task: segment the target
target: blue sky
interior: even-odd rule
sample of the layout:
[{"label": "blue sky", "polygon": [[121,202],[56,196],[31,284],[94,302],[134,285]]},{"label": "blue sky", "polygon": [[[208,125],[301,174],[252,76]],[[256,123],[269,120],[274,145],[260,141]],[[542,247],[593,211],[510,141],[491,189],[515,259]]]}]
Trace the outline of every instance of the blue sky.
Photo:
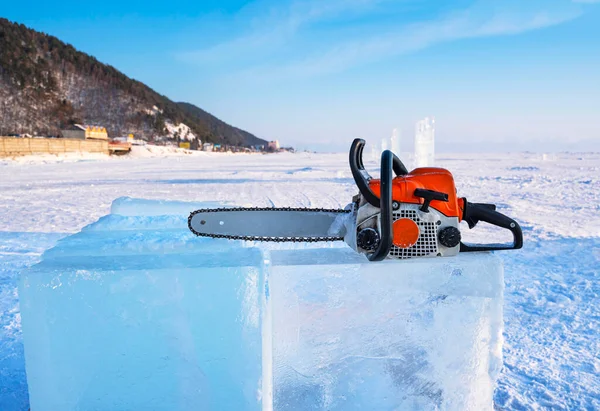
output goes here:
[{"label": "blue sky", "polygon": [[374,142],[390,135],[393,128],[399,128],[408,151],[412,146],[415,122],[426,115],[436,117],[436,137],[440,151],[519,151],[600,150],[600,1],[541,0],[449,1],[407,0],[381,0],[175,1],[167,2],[107,0],[99,3],[64,0],[60,2],[11,2],[0,7],[1,16],[56,36],[150,86],[174,100],[192,102],[224,120],[267,139],[276,139],[295,147],[328,150],[344,150],[355,136]]}]

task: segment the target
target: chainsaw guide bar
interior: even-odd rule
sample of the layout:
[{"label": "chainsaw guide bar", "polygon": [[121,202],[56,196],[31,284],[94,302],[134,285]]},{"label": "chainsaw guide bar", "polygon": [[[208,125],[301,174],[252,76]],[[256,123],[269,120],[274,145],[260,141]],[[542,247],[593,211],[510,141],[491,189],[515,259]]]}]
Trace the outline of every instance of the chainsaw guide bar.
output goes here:
[{"label": "chainsaw guide bar", "polygon": [[[231,208],[200,209],[191,213],[188,219],[188,227],[196,236],[215,238],[252,241],[283,242],[317,242],[344,241],[345,228],[339,216],[353,212],[352,210],[340,209],[276,207],[233,207]],[[243,235],[239,233],[252,231],[254,235]],[[263,229],[271,235],[260,234]]]}]

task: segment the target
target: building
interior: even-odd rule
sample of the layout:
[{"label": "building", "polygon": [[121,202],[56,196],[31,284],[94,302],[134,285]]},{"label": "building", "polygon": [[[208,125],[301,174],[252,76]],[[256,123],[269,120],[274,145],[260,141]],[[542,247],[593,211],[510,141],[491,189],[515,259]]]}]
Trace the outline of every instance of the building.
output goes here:
[{"label": "building", "polygon": [[61,130],[61,132],[64,138],[81,139],[85,140],[87,139],[104,140],[108,140],[108,136],[106,128],[102,127],[92,126],[86,125],[74,124],[68,128]]},{"label": "building", "polygon": [[202,150],[204,151],[211,152],[213,151],[213,144],[211,143],[204,143],[202,146]]},{"label": "building", "polygon": [[280,149],[280,145],[278,140],[274,140],[276,141],[272,141],[268,142],[268,149],[274,151],[276,151]]}]

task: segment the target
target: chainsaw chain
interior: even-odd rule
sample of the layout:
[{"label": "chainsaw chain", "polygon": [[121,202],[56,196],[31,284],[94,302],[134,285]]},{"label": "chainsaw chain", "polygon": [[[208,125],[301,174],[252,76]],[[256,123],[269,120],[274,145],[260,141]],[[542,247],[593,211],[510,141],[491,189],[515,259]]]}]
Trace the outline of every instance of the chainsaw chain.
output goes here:
[{"label": "chainsaw chain", "polygon": [[200,209],[192,212],[188,218],[188,228],[196,235],[202,237],[231,239],[236,240],[256,241],[275,242],[315,242],[338,241],[343,241],[344,237],[329,236],[321,237],[274,237],[252,236],[244,236],[217,234],[200,233],[193,229],[191,223],[193,217],[197,214],[211,212],[234,211],[304,211],[348,214],[353,210],[337,209],[311,208],[304,208],[282,207],[278,208],[272,207],[253,207],[251,208],[237,207],[230,208]]}]

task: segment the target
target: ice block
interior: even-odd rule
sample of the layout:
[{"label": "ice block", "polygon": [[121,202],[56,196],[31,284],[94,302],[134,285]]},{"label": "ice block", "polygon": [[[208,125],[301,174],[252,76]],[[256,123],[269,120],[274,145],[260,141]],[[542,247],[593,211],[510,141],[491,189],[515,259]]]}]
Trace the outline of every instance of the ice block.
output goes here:
[{"label": "ice block", "polygon": [[148,216],[171,215],[187,216],[190,212],[199,208],[222,207],[229,203],[211,201],[195,202],[189,202],[165,200],[153,200],[128,197],[121,197],[114,200],[111,205],[111,214],[115,215],[130,216]]},{"label": "ice block", "polygon": [[229,242],[197,238],[187,230],[187,213],[168,215],[169,207],[162,212],[155,207],[148,213],[148,203],[142,203],[140,208],[150,215],[132,215],[130,206],[127,215],[109,215],[74,235],[60,241],[56,247],[46,252],[41,262],[22,275],[19,292],[31,408],[36,411],[53,410],[257,410],[262,408],[262,387],[260,310],[263,257],[259,250]]},{"label": "ice block", "polygon": [[269,282],[274,406],[275,411],[294,410],[492,410],[495,381],[501,369],[503,270],[500,259],[488,253],[466,253],[454,258],[428,258],[399,261],[370,262],[348,249],[272,251]]},{"label": "ice block", "polygon": [[465,253],[456,257],[370,262],[341,243],[304,244],[229,241],[194,237],[187,228],[187,212],[207,204],[143,201],[122,198],[113,205],[113,213],[62,241],[44,254],[41,262],[22,274],[19,290],[27,375],[32,410],[278,410],[491,410],[494,385],[501,367],[503,270],[499,259],[488,253]]}]

